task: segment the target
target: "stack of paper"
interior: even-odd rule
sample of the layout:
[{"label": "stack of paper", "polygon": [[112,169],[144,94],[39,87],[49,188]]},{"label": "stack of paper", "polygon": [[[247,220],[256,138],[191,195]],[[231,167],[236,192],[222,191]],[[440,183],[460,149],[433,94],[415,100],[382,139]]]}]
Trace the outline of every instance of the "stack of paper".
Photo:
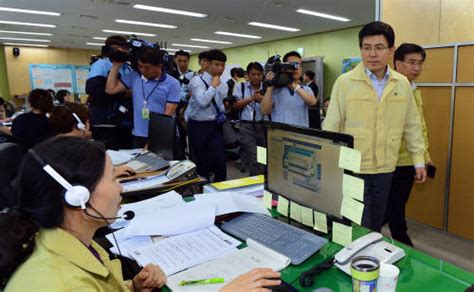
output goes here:
[{"label": "stack of paper", "polygon": [[219,230],[215,225],[211,227],[188,233],[170,237],[148,246],[132,251],[132,255],[140,265],[144,266],[150,263],[160,266],[164,273],[168,276],[180,271],[213,259],[236,249],[241,242]]},{"label": "stack of paper", "polygon": [[113,150],[107,150],[106,152],[111,159],[113,165],[117,165],[125,163],[129,161],[135,157],[140,153],[142,149],[133,149],[129,150],[121,150],[117,151]]},{"label": "stack of paper", "polygon": [[215,216],[237,212],[258,213],[264,214],[269,216],[271,215],[267,209],[262,205],[261,200],[243,193],[227,192],[215,192],[213,193],[207,193],[196,195],[195,196],[196,201],[203,202],[210,204],[216,204],[217,207]]},{"label": "stack of paper", "polygon": [[[168,278],[167,286],[173,291],[192,291],[200,292],[217,291],[227,283],[240,275],[249,271],[255,268],[264,267],[279,271],[283,269],[289,265],[291,261],[289,258],[282,255],[250,239],[246,241],[249,247],[237,250],[211,261],[176,274]],[[194,285],[190,286],[179,286],[179,282],[202,279],[207,279],[209,278],[224,278],[225,283],[221,284]]]}]

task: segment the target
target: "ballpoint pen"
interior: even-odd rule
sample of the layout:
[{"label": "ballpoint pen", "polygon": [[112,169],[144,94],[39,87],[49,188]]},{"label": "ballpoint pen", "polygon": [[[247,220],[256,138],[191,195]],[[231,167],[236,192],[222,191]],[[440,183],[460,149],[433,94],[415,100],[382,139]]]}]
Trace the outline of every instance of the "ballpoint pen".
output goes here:
[{"label": "ballpoint pen", "polygon": [[186,281],[184,280],[179,282],[179,285],[182,286],[186,285],[203,284],[209,284],[224,283],[224,278],[208,278],[208,279],[190,280]]}]

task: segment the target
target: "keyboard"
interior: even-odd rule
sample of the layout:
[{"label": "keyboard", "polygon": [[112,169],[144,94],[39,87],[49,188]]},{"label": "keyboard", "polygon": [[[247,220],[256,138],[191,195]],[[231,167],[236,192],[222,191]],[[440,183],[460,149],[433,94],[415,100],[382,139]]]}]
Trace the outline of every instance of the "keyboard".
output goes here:
[{"label": "keyboard", "polygon": [[226,222],[221,225],[221,229],[230,234],[244,241],[249,238],[291,259],[292,264],[297,265],[303,262],[317,251],[328,242],[326,239],[311,233],[262,214],[244,213],[238,217]]},{"label": "keyboard", "polygon": [[163,169],[169,166],[169,162],[165,160],[161,157],[151,152],[147,152],[137,156],[133,160],[129,161],[126,165],[132,168],[136,173],[154,171]]}]

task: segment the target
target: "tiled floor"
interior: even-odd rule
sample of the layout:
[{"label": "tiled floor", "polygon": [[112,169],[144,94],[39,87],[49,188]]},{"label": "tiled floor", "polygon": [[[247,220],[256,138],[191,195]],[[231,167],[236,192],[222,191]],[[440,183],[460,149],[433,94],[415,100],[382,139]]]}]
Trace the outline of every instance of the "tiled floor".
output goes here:
[{"label": "tiled floor", "polygon": [[[409,233],[416,248],[434,257],[439,258],[463,268],[474,273],[474,241],[469,240],[455,236],[443,231],[431,227],[414,221],[409,221],[408,223]],[[240,171],[239,164],[234,161],[229,161],[227,167],[227,178],[230,179],[238,178],[247,176],[248,173]],[[384,234],[389,235],[390,233],[386,226],[383,230]]]}]

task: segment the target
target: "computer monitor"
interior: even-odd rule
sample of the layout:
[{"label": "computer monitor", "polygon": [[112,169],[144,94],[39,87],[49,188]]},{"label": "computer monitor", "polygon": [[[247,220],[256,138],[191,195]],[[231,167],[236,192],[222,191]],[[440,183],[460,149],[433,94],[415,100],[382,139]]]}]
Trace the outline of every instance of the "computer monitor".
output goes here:
[{"label": "computer monitor", "polygon": [[342,183],[344,170],[338,167],[339,154],[341,146],[353,148],[353,137],[349,135],[293,126],[277,123],[267,123],[267,165],[266,190],[274,194],[280,195],[303,206],[316,210],[339,219],[344,219],[340,212],[343,195],[342,190]]},{"label": "computer monitor", "polygon": [[174,117],[154,112],[151,112],[150,115],[149,125],[148,150],[162,157],[166,160],[174,160],[175,156],[176,132],[176,120]]}]

